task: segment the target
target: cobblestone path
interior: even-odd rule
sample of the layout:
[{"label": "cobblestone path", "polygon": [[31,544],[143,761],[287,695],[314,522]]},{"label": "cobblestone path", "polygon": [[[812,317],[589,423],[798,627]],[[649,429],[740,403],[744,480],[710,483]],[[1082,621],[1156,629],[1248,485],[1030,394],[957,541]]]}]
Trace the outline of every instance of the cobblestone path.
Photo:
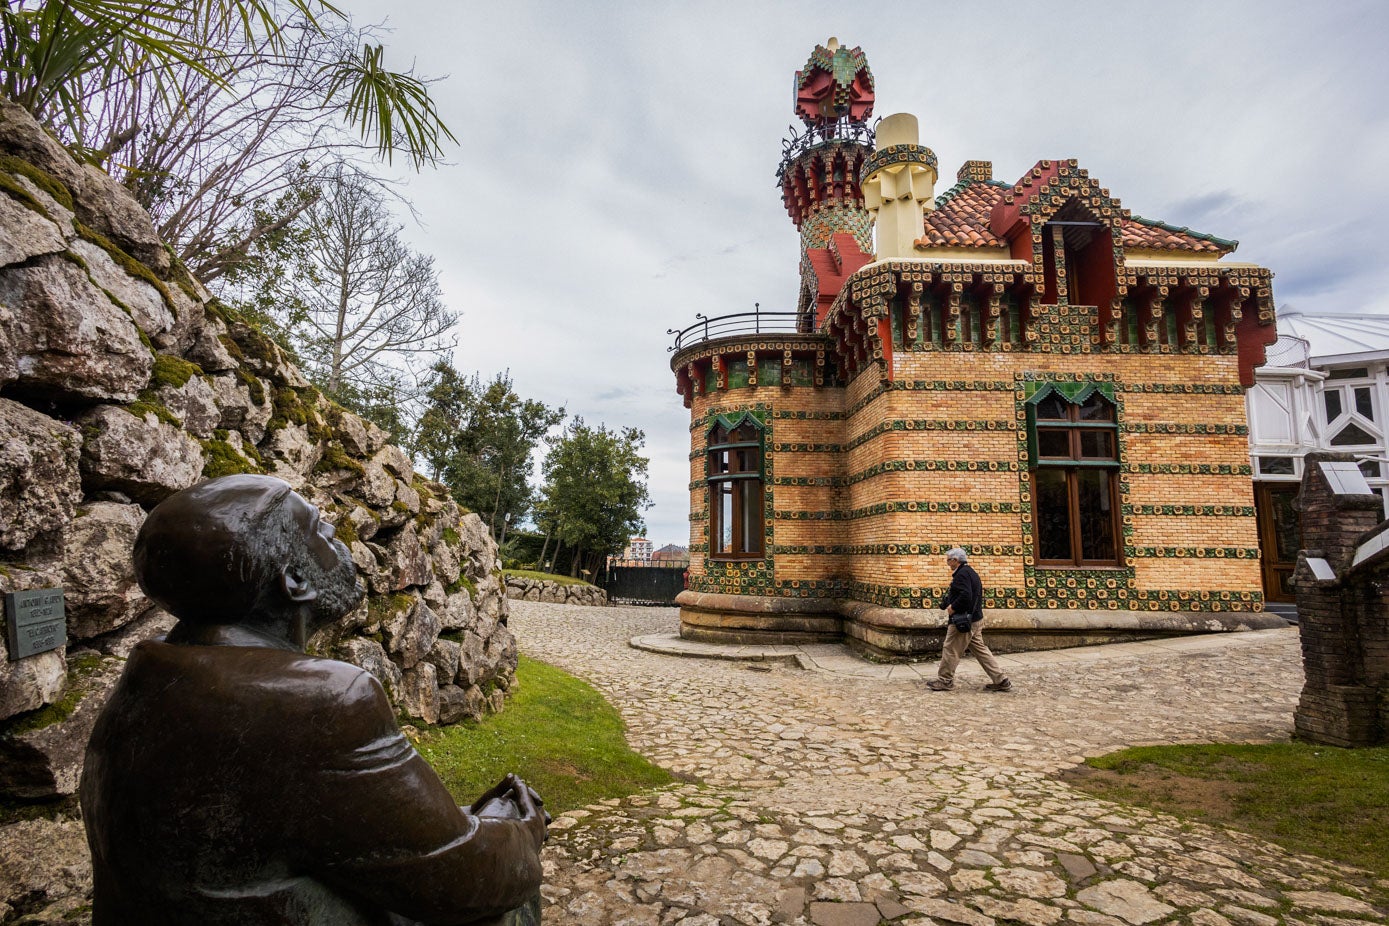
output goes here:
[{"label": "cobblestone path", "polygon": [[918,679],[855,678],[794,668],[674,657],[629,648],[630,637],[676,629],[671,609],[593,608],[516,601],[511,622],[525,653],[580,675],[600,688],[624,715],[633,747],[688,782],[559,816],[546,851],[546,923],[591,926],[761,926],[769,923],[874,926],[879,923],[1053,926],[1188,923],[1200,926],[1298,924],[1325,926],[1389,922],[1383,901],[1389,880],[1276,848],[1258,838],[1096,800],[1050,776],[1082,759],[1128,745],[1221,740],[1284,740],[1302,681],[1296,630],[1265,632],[1256,642],[1182,652],[1099,655],[1083,666],[1042,662],[1014,675],[1014,693],[986,694],[978,667],[967,660],[951,693],[929,693]]}]

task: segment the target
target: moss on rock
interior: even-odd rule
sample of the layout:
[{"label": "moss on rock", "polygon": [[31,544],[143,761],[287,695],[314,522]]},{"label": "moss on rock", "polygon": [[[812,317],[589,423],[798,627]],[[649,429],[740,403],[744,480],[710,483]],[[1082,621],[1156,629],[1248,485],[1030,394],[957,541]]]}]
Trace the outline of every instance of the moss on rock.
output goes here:
[{"label": "moss on rock", "polygon": [[203,370],[196,364],[173,355],[165,354],[156,354],[151,375],[150,387],[169,386],[181,389],[195,375],[203,375]]},{"label": "moss on rock", "polygon": [[348,471],[360,476],[366,475],[364,467],[345,452],[342,447],[334,443],[329,443],[324,448],[320,459],[314,468],[313,473],[327,473],[337,471]]},{"label": "moss on rock", "polygon": [[103,660],[98,654],[84,653],[69,660],[66,691],[59,700],[37,709],[20,714],[5,723],[0,736],[15,736],[30,733],[67,720],[91,690],[91,676],[101,668]]},{"label": "moss on rock", "polygon": [[178,308],[164,281],[145,265],[134,258],[99,232],[75,220],[74,226],[81,237],[103,249],[113,261],[129,275],[148,283],[156,289],[172,314],[178,316]]},{"label": "moss on rock", "polygon": [[206,478],[213,478],[226,475],[249,473],[259,474],[265,472],[264,460],[254,448],[245,444],[243,449],[251,456],[242,455],[227,439],[199,440],[204,450],[205,460],[202,475]]},{"label": "moss on rock", "polygon": [[[75,211],[74,201],[66,186],[47,172],[20,158],[10,155],[0,155],[0,171],[25,177],[50,196],[56,202],[70,211]],[[29,192],[21,186],[14,184],[41,212],[42,208]]]},{"label": "moss on rock", "polygon": [[144,390],[135,401],[121,407],[135,417],[144,420],[148,415],[152,414],[159,420],[176,428],[182,429],[183,423],[181,419],[173,414],[168,408],[158,402],[151,390]]}]

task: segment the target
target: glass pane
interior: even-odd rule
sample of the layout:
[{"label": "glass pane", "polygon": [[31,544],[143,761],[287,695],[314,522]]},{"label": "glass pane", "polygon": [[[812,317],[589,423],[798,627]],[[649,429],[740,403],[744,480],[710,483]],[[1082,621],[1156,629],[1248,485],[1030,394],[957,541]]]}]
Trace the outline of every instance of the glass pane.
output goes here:
[{"label": "glass pane", "polygon": [[1332,380],[1341,379],[1364,378],[1368,378],[1369,374],[1368,368],[1344,368],[1330,371],[1328,378]]},{"label": "glass pane", "polygon": [[1041,401],[1036,408],[1036,417],[1040,420],[1068,420],[1070,404],[1054,391]]},{"label": "glass pane", "polygon": [[755,448],[736,451],[737,467],[737,472],[757,472],[759,452]]},{"label": "glass pane", "polygon": [[1069,431],[1056,429],[1038,429],[1038,457],[1061,458],[1071,458],[1069,435]]},{"label": "glass pane", "polygon": [[1043,560],[1072,560],[1068,486],[1066,471],[1056,469],[1038,469],[1035,473],[1038,535],[1037,539],[1038,557]]},{"label": "glass pane", "polygon": [[1112,497],[1110,489],[1110,473],[1101,470],[1087,469],[1076,472],[1080,520],[1079,527],[1083,560],[1090,561],[1115,561],[1114,523]]},{"label": "glass pane", "polygon": [[708,476],[713,476],[723,474],[729,472],[729,451],[714,451],[709,454],[708,471]]},{"label": "glass pane", "polygon": [[728,432],[726,428],[722,425],[717,425],[710,434],[708,443],[711,446],[727,442]]},{"label": "glass pane", "polygon": [[738,542],[738,553],[761,553],[762,522],[761,483],[757,480],[744,479],[736,483],[736,490],[739,494],[740,521]]},{"label": "glass pane", "polygon": [[1259,470],[1262,475],[1294,475],[1294,461],[1292,457],[1280,456],[1276,457],[1259,457]]},{"label": "glass pane", "polygon": [[1270,494],[1272,517],[1277,559],[1281,562],[1290,563],[1296,562],[1299,550],[1297,514],[1294,507],[1297,495],[1297,491],[1282,491]]},{"label": "glass pane", "polygon": [[1330,439],[1330,444],[1334,446],[1348,446],[1374,444],[1378,440],[1354,423],[1349,423]]},{"label": "glass pane", "polygon": [[733,485],[728,482],[718,482],[711,485],[711,512],[714,517],[712,532],[713,553],[733,553]]},{"label": "glass pane", "polygon": [[1377,461],[1369,460],[1359,462],[1358,466],[1360,470],[1367,478],[1376,479],[1380,478],[1381,474],[1380,464]]},{"label": "glass pane", "polygon": [[745,442],[752,442],[758,440],[757,430],[750,424],[745,423],[736,429],[733,433],[730,442],[736,443]]},{"label": "glass pane", "polygon": [[1115,459],[1114,433],[1107,430],[1085,430],[1080,432],[1081,456],[1088,459]]},{"label": "glass pane", "polygon": [[1340,416],[1342,412],[1342,402],[1340,390],[1329,390],[1323,393],[1326,411],[1327,421],[1329,422]]},{"label": "glass pane", "polygon": [[1114,408],[1101,393],[1094,393],[1079,407],[1079,419],[1085,421],[1114,421]]},{"label": "glass pane", "polygon": [[1368,387],[1358,387],[1353,390],[1355,402],[1356,410],[1363,417],[1371,421],[1375,420],[1373,406],[1371,389]]}]

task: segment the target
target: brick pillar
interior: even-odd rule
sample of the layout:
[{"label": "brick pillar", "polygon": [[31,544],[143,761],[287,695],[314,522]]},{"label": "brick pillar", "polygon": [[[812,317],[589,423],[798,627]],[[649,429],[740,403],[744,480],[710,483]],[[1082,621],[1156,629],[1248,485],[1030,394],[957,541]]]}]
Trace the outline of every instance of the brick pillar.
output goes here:
[{"label": "brick pillar", "polygon": [[1298,504],[1303,547],[1294,576],[1306,683],[1295,716],[1295,728],[1301,738],[1341,746],[1364,746],[1384,742],[1388,727],[1383,697],[1389,677],[1389,553],[1379,552],[1354,565],[1357,550],[1376,548],[1373,539],[1381,534],[1382,503],[1368,488],[1349,454],[1308,454]]}]

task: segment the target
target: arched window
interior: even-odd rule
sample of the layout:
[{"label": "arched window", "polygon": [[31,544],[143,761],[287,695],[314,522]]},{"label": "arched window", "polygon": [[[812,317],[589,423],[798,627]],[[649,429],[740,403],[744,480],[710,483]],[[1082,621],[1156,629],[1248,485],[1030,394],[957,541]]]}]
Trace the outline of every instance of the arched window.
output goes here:
[{"label": "arched window", "polygon": [[1072,400],[1050,385],[1030,400],[1028,415],[1036,558],[1040,566],[1120,566],[1117,419],[1114,404],[1096,389],[1082,389]]},{"label": "arched window", "polygon": [[710,528],[710,556],[715,559],[745,559],[762,557],[764,548],[763,476],[762,466],[763,432],[756,420],[746,417],[731,427],[722,420],[709,431],[707,446],[707,479],[709,491]]}]

